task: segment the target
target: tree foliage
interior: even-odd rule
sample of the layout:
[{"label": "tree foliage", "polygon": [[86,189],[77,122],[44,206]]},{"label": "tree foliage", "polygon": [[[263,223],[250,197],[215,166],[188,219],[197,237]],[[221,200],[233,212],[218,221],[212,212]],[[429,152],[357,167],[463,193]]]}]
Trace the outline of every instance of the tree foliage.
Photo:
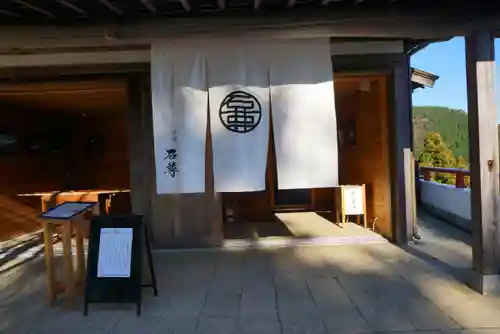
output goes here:
[{"label": "tree foliage", "polygon": [[[429,132],[424,140],[424,144],[419,156],[418,157],[421,166],[427,166],[445,168],[453,168],[468,169],[468,162],[461,156],[455,157],[452,151],[448,145],[442,138],[440,134],[436,132]],[[437,182],[449,184],[455,184],[455,175],[447,173],[436,173],[433,180]]]},{"label": "tree foliage", "polygon": [[427,106],[423,107],[414,107],[413,112],[414,134],[414,150],[418,156],[424,147],[424,142],[427,137],[427,133],[432,132],[440,134],[442,139],[453,153],[457,157],[462,156],[466,162],[469,158],[468,145],[468,120],[467,113],[462,110],[433,106]]},{"label": "tree foliage", "polygon": [[429,132],[424,140],[424,145],[419,157],[419,160],[423,163],[430,166],[439,167],[452,167],[455,163],[455,159],[453,153],[442,139],[440,134],[436,132]]}]

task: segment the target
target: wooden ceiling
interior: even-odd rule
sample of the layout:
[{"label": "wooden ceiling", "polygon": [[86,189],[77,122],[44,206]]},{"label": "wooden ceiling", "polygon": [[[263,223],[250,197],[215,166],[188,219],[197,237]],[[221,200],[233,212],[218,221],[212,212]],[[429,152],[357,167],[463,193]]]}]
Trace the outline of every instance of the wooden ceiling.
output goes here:
[{"label": "wooden ceiling", "polygon": [[168,17],[190,17],[225,14],[245,13],[243,15],[260,15],[264,12],[277,11],[287,11],[293,8],[301,9],[310,8],[322,8],[330,10],[375,10],[379,12],[388,9],[407,9],[438,8],[445,9],[449,6],[457,7],[462,3],[471,4],[473,0],[314,0],[84,0],[2,0],[0,4],[0,24],[38,24],[58,22],[68,24],[76,24],[84,22],[108,22],[119,23],[123,21],[137,21],[145,19]]},{"label": "wooden ceiling", "polygon": [[40,112],[56,114],[73,115],[86,115],[107,114],[116,112],[123,113],[127,111],[128,105],[126,83],[123,81],[103,80],[101,81],[88,81],[45,83],[40,83],[20,84],[0,86],[0,104],[13,110],[22,110],[30,112]]}]

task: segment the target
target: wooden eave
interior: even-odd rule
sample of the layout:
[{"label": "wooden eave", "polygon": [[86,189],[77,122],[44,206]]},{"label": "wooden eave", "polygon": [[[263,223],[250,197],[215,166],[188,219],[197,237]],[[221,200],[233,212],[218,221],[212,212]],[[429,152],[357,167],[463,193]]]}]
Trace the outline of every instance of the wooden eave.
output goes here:
[{"label": "wooden eave", "polygon": [[418,88],[425,88],[427,87],[432,88],[437,80],[440,78],[436,75],[419,69],[413,68],[411,68],[411,73],[412,89],[414,90]]},{"label": "wooden eave", "polygon": [[443,16],[443,24],[447,24],[447,16],[461,15],[465,17],[470,17],[492,14],[492,10],[497,10],[488,2],[468,0],[346,0],[102,0],[88,1],[66,0],[3,0],[0,5],[0,25],[24,25],[57,24],[72,25],[106,23],[120,24],[141,22],[145,20],[155,20],[165,18],[203,18],[212,17],[221,18],[291,16],[299,20],[304,16],[315,16],[321,12],[325,14],[329,12],[340,13],[345,20],[349,20],[360,14],[368,18],[374,18],[378,16],[388,16],[397,19],[398,14],[407,13],[412,13],[417,16],[432,13]]},{"label": "wooden eave", "polygon": [[479,30],[500,31],[500,10],[486,3],[463,0],[454,1],[452,7],[447,0],[329,0],[123,0],[76,1],[72,0],[47,0],[43,2],[44,6],[36,9],[27,5],[35,0],[5,0],[0,6],[0,53],[37,52],[59,48],[86,48],[146,46],[159,39],[199,39],[224,37],[251,38],[269,37],[278,38],[288,38],[321,37],[355,39],[403,39],[409,41],[418,41],[417,46],[430,41],[441,40]]}]

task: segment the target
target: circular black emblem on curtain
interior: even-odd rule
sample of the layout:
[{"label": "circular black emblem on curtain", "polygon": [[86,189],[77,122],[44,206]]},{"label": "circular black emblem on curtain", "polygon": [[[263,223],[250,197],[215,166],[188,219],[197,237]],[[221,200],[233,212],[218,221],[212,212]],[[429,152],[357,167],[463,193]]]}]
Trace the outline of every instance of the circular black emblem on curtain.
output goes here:
[{"label": "circular black emblem on curtain", "polygon": [[257,98],[253,95],[249,93],[241,91],[234,91],[227,95],[222,102],[219,109],[219,113],[220,119],[225,128],[236,133],[247,133],[255,129],[261,121],[262,113],[262,108]]}]

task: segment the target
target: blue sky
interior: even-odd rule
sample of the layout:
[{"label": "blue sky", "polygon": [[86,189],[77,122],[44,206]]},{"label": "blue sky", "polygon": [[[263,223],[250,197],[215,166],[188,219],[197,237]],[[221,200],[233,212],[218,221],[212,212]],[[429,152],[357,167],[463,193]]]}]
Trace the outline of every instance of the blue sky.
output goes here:
[{"label": "blue sky", "polygon": [[[460,37],[446,42],[432,44],[412,57],[411,62],[412,66],[435,74],[440,77],[433,88],[429,88],[416,90],[413,96],[413,103],[415,106],[424,105],[446,106],[451,108],[467,110],[466,80],[465,65],[465,47],[464,38]],[[497,91],[500,86],[500,62],[497,62]],[[500,53],[500,40],[496,39],[495,46],[497,58]],[[500,106],[500,92],[497,92],[497,96],[498,105]],[[497,120],[500,124],[500,119],[497,115]]]}]

